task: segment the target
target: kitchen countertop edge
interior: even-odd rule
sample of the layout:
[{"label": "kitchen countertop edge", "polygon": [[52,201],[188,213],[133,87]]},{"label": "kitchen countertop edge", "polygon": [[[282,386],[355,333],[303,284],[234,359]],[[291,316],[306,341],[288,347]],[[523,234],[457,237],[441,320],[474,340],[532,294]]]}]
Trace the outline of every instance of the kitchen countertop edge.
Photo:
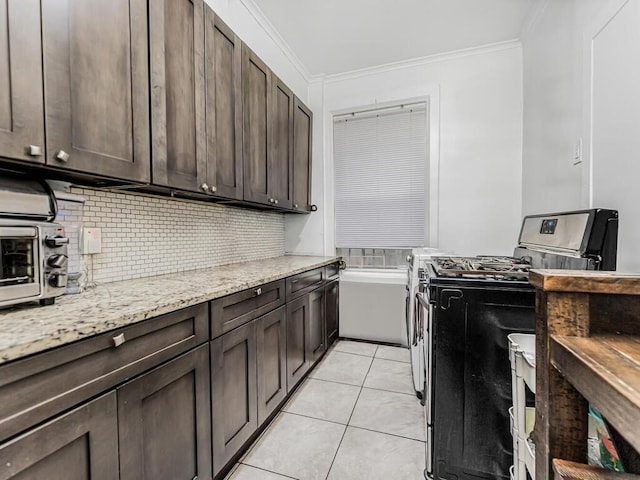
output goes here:
[{"label": "kitchen countertop edge", "polygon": [[78,295],[67,295],[57,299],[54,305],[41,307],[30,305],[14,307],[0,312],[0,365],[38,353],[192,306],[334,263],[342,257],[336,256],[308,256],[286,255],[281,256],[202,269],[102,284],[93,287]]}]

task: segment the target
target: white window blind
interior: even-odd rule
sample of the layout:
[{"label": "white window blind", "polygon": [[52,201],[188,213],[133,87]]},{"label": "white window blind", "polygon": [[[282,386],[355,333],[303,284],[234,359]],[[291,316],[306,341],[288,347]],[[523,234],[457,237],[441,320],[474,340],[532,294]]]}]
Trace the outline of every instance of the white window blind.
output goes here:
[{"label": "white window blind", "polygon": [[338,117],[334,121],[335,198],[336,246],[344,248],[373,247],[381,248],[418,247],[426,245],[427,200],[427,173],[428,169],[426,104],[422,103],[410,107],[396,108]]}]

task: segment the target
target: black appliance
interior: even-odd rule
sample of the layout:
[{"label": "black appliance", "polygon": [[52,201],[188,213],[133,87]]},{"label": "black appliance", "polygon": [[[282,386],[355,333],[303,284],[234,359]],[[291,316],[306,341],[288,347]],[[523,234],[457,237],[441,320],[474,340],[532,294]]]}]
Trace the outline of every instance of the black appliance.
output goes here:
[{"label": "black appliance", "polygon": [[572,212],[528,216],[524,218],[514,257],[434,257],[427,266],[419,299],[426,334],[426,377],[427,467],[424,477],[445,480],[508,479],[512,458],[512,446],[508,410],[512,403],[508,335],[512,333],[535,333],[535,290],[527,281],[529,268],[547,268],[599,270],[614,270],[616,266],[618,214],[615,210],[592,209]]}]

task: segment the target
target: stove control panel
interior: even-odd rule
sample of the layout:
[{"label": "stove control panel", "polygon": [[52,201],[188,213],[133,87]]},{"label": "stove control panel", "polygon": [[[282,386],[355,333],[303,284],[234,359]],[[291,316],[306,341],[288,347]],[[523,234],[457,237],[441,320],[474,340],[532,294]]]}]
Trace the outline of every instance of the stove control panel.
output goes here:
[{"label": "stove control panel", "polygon": [[551,235],[555,233],[558,221],[557,217],[552,219],[544,219],[542,220],[540,233],[543,234],[551,234]]}]

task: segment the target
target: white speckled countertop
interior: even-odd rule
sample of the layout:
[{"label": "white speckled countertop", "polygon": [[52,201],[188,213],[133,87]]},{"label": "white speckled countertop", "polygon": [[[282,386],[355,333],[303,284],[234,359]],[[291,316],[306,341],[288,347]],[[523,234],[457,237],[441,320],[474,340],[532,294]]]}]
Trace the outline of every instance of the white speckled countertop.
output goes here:
[{"label": "white speckled countertop", "polygon": [[0,364],[147,319],[286,277],[334,262],[341,257],[285,256],[197,270],[99,285],[77,295],[69,295],[58,298],[54,305],[45,306],[24,305],[0,311]]}]

